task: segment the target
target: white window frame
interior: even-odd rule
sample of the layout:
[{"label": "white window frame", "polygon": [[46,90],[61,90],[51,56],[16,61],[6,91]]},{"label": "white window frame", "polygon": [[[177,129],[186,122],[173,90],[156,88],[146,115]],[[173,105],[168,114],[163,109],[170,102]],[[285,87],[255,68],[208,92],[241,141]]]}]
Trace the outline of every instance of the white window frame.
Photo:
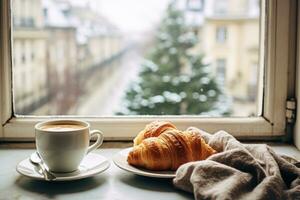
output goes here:
[{"label": "white window frame", "polygon": [[[297,103],[295,103],[299,106],[297,106],[296,115],[296,124],[294,132],[294,136],[293,138],[295,146],[300,150],[300,105],[299,107],[300,103],[300,26],[298,26],[297,29],[297,52],[296,56],[297,58],[296,63],[297,61],[296,78],[296,95]],[[298,13],[300,12],[300,5],[298,2]],[[300,22],[300,15],[298,14],[298,22]]]},{"label": "white window frame", "polygon": [[[212,133],[222,129],[227,131],[239,138],[262,139],[271,139],[284,137],[286,134],[285,111],[286,100],[290,97],[294,97],[295,54],[296,50],[295,46],[296,18],[296,0],[287,1],[285,0],[267,0],[267,4],[265,4],[266,14],[261,21],[266,21],[266,31],[262,30],[266,39],[261,38],[261,45],[265,47],[265,52],[261,51],[261,56],[265,58],[264,69],[261,66],[261,71],[260,84],[264,84],[264,91],[259,91],[259,99],[263,101],[263,105],[257,110],[261,110],[261,116],[248,118],[206,118],[194,116],[156,116],[100,117],[96,118],[88,117],[81,117],[79,118],[91,122],[92,128],[103,130],[106,140],[126,140],[135,136],[143,128],[145,124],[157,119],[168,120],[176,124],[177,128],[184,129],[190,126],[195,126]],[[0,0],[0,67],[0,119],[1,123],[0,136],[0,140],[33,140],[34,136],[34,126],[38,121],[49,119],[49,117],[34,117],[32,116],[16,118],[13,113],[12,94],[12,87],[11,34],[10,29],[11,25],[10,12],[10,0]],[[70,116],[57,116],[52,118],[78,118]]]}]

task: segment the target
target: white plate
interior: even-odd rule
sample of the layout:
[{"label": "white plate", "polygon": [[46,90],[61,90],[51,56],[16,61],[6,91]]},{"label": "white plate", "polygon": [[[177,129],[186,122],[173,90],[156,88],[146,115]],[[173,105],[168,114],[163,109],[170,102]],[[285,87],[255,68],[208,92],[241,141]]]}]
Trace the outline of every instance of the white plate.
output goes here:
[{"label": "white plate", "polygon": [[[69,181],[81,179],[93,176],[102,172],[109,168],[110,164],[110,162],[104,157],[98,154],[92,153],[88,153],[84,158],[79,167],[75,172],[67,173],[53,173],[57,178],[51,181]],[[39,180],[45,180],[44,177],[40,171],[38,170],[39,168],[35,165],[30,162],[29,158],[27,158],[19,163],[16,168],[17,172],[27,177]]]},{"label": "white plate", "polygon": [[150,177],[161,178],[174,178],[176,175],[176,171],[156,171],[148,170],[140,168],[137,168],[133,166],[128,164],[127,160],[128,154],[132,149],[133,148],[127,148],[123,150],[122,150],[116,154],[113,158],[113,162],[120,168],[129,172],[131,172],[138,175]]}]

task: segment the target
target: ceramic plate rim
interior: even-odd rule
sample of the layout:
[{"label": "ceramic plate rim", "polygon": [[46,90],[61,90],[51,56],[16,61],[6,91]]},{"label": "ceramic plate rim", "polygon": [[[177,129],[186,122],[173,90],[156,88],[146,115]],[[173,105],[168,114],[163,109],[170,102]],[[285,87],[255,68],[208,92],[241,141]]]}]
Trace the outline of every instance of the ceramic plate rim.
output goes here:
[{"label": "ceramic plate rim", "polygon": [[[103,161],[98,167],[102,166],[100,170],[91,169],[82,174],[85,174],[83,175],[78,175],[66,177],[57,177],[57,178],[53,180],[49,180],[49,181],[43,178],[42,175],[40,176],[33,175],[32,177],[31,175],[21,172],[23,171],[19,169],[22,162],[30,162],[30,157],[28,157],[19,162],[16,167],[16,170],[19,174],[34,180],[40,180],[50,182],[56,182],[69,181],[73,181],[88,178],[96,175],[101,173],[105,171],[110,167],[110,163],[108,159],[105,157],[96,153],[88,153],[91,155],[100,157],[104,160]],[[39,172],[35,172],[38,173],[39,175]],[[92,171],[94,172],[91,172]]]},{"label": "ceramic plate rim", "polygon": [[[159,178],[170,179],[175,178],[176,174],[176,172],[175,170],[174,173],[175,174],[166,174],[160,173],[161,171],[156,171],[146,170],[139,168],[137,168],[128,164],[129,165],[124,165],[118,161],[122,158],[123,162],[125,157],[126,159],[128,154],[128,153],[132,148],[133,147],[129,147],[121,150],[113,156],[113,161],[115,165],[121,169],[132,173],[138,175],[148,177]],[[174,171],[164,171],[162,172],[169,172],[171,172],[170,173]],[[127,153],[124,155],[122,154]],[[127,159],[126,162],[127,164]]]}]

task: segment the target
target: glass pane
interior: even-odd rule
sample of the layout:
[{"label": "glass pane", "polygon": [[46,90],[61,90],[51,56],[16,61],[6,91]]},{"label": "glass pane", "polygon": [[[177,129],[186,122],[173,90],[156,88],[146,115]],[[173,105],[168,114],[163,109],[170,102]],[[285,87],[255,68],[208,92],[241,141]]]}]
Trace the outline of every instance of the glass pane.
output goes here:
[{"label": "glass pane", "polygon": [[14,106],[15,114],[24,115],[94,115],[101,116],[124,115],[188,115],[211,116],[257,116],[258,94],[259,67],[259,60],[260,4],[259,0],[118,0],[12,0],[13,16],[13,76]]}]

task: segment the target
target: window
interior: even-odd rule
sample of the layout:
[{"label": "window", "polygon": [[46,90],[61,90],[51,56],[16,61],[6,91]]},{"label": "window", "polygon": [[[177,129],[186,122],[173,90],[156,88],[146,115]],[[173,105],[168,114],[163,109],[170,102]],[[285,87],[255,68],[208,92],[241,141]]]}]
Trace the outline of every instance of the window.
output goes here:
[{"label": "window", "polygon": [[223,26],[219,27],[217,27],[216,32],[216,42],[219,43],[225,43],[227,38],[227,27]]},{"label": "window", "polygon": [[[52,115],[56,117],[79,117],[90,121],[94,127],[103,130],[107,139],[132,137],[146,123],[158,118],[173,121],[182,129],[192,125],[211,132],[224,129],[237,136],[266,136],[283,135],[285,128],[285,101],[288,95],[288,73],[294,49],[290,46],[294,42],[283,42],[287,40],[293,41],[292,30],[294,26],[293,22],[295,15],[291,14],[296,5],[288,1],[261,1],[260,15],[243,18],[249,20],[243,29],[248,30],[255,30],[258,35],[255,42],[236,37],[234,41],[245,44],[243,51],[237,51],[238,47],[227,49],[214,49],[215,38],[213,32],[220,22],[229,19],[235,22],[230,16],[222,18],[203,13],[202,22],[208,24],[195,24],[194,20],[186,22],[181,17],[167,18],[168,12],[160,7],[162,3],[152,5],[162,14],[151,23],[139,22],[139,24],[149,24],[158,29],[152,29],[148,32],[142,32],[145,37],[157,32],[157,39],[151,37],[139,46],[139,52],[145,53],[147,59],[138,55],[134,48],[137,44],[137,40],[129,41],[129,35],[134,39],[141,39],[138,34],[120,35],[120,27],[135,30],[142,27],[133,23],[119,23],[117,28],[113,20],[108,23],[105,17],[97,17],[89,23],[84,20],[75,19],[68,6],[48,6],[62,1],[40,1],[44,4],[34,7],[41,9],[38,13],[43,15],[43,6],[61,10],[54,15],[60,20],[43,19],[44,16],[37,16],[32,28],[13,27],[10,38],[9,22],[11,18],[10,5],[13,11],[17,0],[10,2],[5,0],[1,8],[1,31],[1,73],[1,119],[3,126],[1,133],[4,138],[31,138],[33,124]],[[252,61],[259,63],[257,95],[254,103],[257,107],[252,118],[248,114],[236,115],[210,109],[190,114],[190,109],[182,100],[189,97],[191,101],[206,103],[208,98],[214,99],[218,89],[217,79],[213,81],[212,60],[220,57],[226,59],[226,82],[233,86],[226,98],[219,98],[214,107],[221,108],[236,104],[234,94],[248,95],[248,80],[243,77],[250,77],[244,69]],[[36,63],[25,69],[25,83],[26,92],[23,96],[24,103],[19,102],[21,97],[14,86],[20,85],[16,70],[21,67],[11,66],[12,58],[20,56],[12,54],[20,51],[11,51],[10,40],[13,44],[12,50],[17,46],[16,36],[25,36],[25,33],[31,35],[34,42]],[[168,41],[168,27],[199,27],[199,34],[206,34],[201,43],[197,43],[197,38],[189,31],[174,40]],[[166,0],[165,6],[173,16],[186,16],[185,5],[178,10],[177,4],[170,8]],[[161,82],[166,89],[158,94],[152,93],[147,84],[154,85]],[[137,8],[139,4],[130,4],[131,0],[122,1],[122,8]],[[202,87],[198,91],[191,87],[194,80],[196,89],[200,85],[215,85],[216,89]],[[193,66],[201,66],[201,73],[195,79]],[[196,55],[190,59],[173,59],[183,54]],[[100,11],[110,13],[115,7],[114,3]],[[177,106],[169,106],[168,113],[164,110],[166,106],[165,102],[171,102]],[[159,105],[159,113],[150,113],[154,106]],[[77,24],[70,26],[65,19],[73,19]],[[162,76],[151,77],[156,72],[161,72]],[[145,113],[137,112],[140,108],[147,108]],[[243,53],[248,53],[251,58],[244,59]],[[130,103],[118,107],[116,102]],[[130,57],[125,59],[127,51],[132,51]],[[133,62],[142,62],[136,69]],[[170,68],[173,61],[179,68]],[[121,101],[128,94],[129,101]],[[88,102],[88,107],[77,106]],[[243,80],[236,82],[237,78],[242,76]],[[185,45],[171,44],[175,41]],[[49,8],[46,15],[52,16]],[[245,31],[243,36],[247,36],[250,31]],[[204,7],[215,5],[204,3]],[[141,94],[151,96],[145,99]],[[164,52],[156,54],[152,48],[157,51]],[[175,88],[185,88],[176,92]],[[106,26],[94,26],[98,23]],[[93,98],[84,99],[94,94]],[[18,110],[18,105],[25,106]],[[187,51],[180,49],[189,47]],[[232,49],[239,54],[234,55]],[[280,59],[274,55],[282,55]],[[121,83],[112,80],[125,81]],[[130,83],[135,79],[135,85]],[[98,73],[94,69],[101,69]],[[277,109],[275,115],[273,107]],[[41,106],[36,109],[34,105]],[[224,94],[220,92],[220,97]]]},{"label": "window", "polygon": [[21,62],[24,66],[26,63],[26,54],[25,50],[26,52],[25,47],[25,41],[24,41],[22,42],[21,43],[21,50],[20,48],[21,56]]},{"label": "window", "polygon": [[225,85],[226,71],[226,60],[222,58],[221,59],[217,59],[216,62],[216,69],[217,67],[216,72],[217,70],[216,76],[219,80],[220,82],[223,86]]},{"label": "window", "polygon": [[[111,116],[120,115],[191,115],[216,117],[225,116],[250,116],[247,112],[238,114],[234,112],[237,102],[230,100],[235,98],[237,92],[227,93],[233,89],[229,84],[225,91],[224,79],[235,79],[235,77],[229,78],[224,74],[217,73],[216,79],[210,71],[215,63],[206,66],[204,59],[219,55],[203,47],[214,44],[212,34],[205,34],[212,27],[217,26],[216,38],[218,43],[224,43],[227,38],[227,27],[217,25],[221,22],[225,22],[231,27],[236,27],[232,33],[242,38],[244,42],[237,43],[233,41],[229,44],[233,50],[229,51],[224,47],[216,47],[215,51],[227,51],[226,57],[231,57],[234,61],[228,70],[237,75],[240,68],[247,68],[249,64],[238,65],[241,54],[248,60],[248,44],[245,38],[247,32],[251,31],[243,26],[253,26],[251,46],[254,50],[251,56],[259,62],[259,13],[255,14],[253,22],[235,15],[238,20],[227,19],[232,13],[219,19],[210,20],[206,14],[207,10],[212,9],[218,6],[216,2],[204,8],[204,1],[193,1],[187,0],[175,1],[167,0],[161,5],[156,1],[147,3],[149,7],[155,6],[151,12],[145,10],[145,15],[137,12],[130,1],[124,5],[126,13],[118,9],[115,4],[107,0],[101,3],[102,7],[108,6],[110,12],[97,8],[98,2],[94,2],[95,5],[79,4],[72,0],[60,1],[41,0],[33,1],[35,5],[24,10],[28,13],[36,13],[34,20],[42,22],[30,28],[15,25],[12,33],[13,39],[13,50],[17,48],[21,42],[27,44],[21,48],[28,60],[26,81],[28,86],[28,93],[33,94],[40,93],[40,88],[35,85],[48,85],[44,89],[45,95],[39,95],[35,98],[28,98],[26,107],[19,110],[16,106],[14,112],[18,115],[86,115],[100,116],[107,115]],[[24,0],[12,0],[12,11],[17,13],[17,9]],[[32,59],[37,48],[40,55],[39,64]],[[121,15],[130,15],[134,19],[143,18],[139,21],[117,17]],[[148,19],[156,21],[153,25],[144,26]],[[20,68],[16,62],[13,68],[16,75]],[[145,2],[134,2],[134,6],[145,6]],[[14,77],[14,83],[19,86],[21,79]],[[196,22],[198,15],[203,18],[202,23]],[[247,90],[247,83],[241,85],[241,90]],[[222,67],[221,63],[217,62],[217,71]],[[13,51],[13,57],[19,56],[17,51]],[[116,77],[121,77],[124,73],[129,74],[121,79]],[[251,113],[257,113],[254,105]],[[244,99],[247,99],[247,93],[243,93]],[[23,99],[15,99],[16,104]],[[258,104],[262,102],[248,102],[252,104]],[[246,16],[248,7],[244,6]],[[19,91],[14,90],[15,97]],[[85,16],[87,9],[90,14]],[[124,26],[125,23],[133,27]],[[140,52],[139,48],[146,48]],[[241,51],[236,53],[236,48]],[[221,85],[217,83],[221,79]],[[195,53],[194,49],[200,50]]]},{"label": "window", "polygon": [[228,2],[227,0],[223,0],[219,1],[220,0],[214,0],[215,5],[214,10],[215,14],[219,15],[226,14],[228,11]]},{"label": "window", "polygon": [[251,63],[251,65],[249,73],[250,74],[248,88],[248,95],[250,100],[255,101],[256,95],[256,91],[255,86],[257,85],[258,79],[257,80],[258,72],[258,66],[256,62],[252,62],[254,63]]},{"label": "window", "polygon": [[204,6],[204,0],[187,0],[186,2],[186,6],[188,10],[199,11],[203,10]]}]

